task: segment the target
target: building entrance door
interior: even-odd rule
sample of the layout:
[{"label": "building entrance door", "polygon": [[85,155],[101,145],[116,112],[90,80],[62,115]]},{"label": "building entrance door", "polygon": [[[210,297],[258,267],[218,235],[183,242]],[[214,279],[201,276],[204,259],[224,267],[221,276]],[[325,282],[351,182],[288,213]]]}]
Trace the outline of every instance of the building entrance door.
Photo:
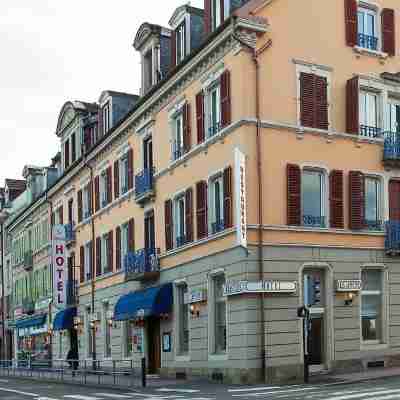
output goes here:
[{"label": "building entrance door", "polygon": [[148,330],[147,328],[148,336],[148,372],[152,374],[159,373],[161,366],[161,345],[160,324],[160,320],[156,318],[150,318],[148,321]]}]

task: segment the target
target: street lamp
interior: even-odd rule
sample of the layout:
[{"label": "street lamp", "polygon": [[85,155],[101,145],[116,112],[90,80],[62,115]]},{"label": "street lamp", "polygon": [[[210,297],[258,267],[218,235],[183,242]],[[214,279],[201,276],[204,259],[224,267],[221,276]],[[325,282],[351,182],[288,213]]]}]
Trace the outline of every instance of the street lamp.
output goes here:
[{"label": "street lamp", "polygon": [[2,310],[1,314],[2,330],[1,354],[1,359],[5,361],[6,355],[6,341],[5,318],[5,287],[4,256],[4,223],[9,216],[9,212],[5,209],[0,211],[1,238],[0,236],[1,242],[1,289],[2,293],[1,302],[1,308]]}]

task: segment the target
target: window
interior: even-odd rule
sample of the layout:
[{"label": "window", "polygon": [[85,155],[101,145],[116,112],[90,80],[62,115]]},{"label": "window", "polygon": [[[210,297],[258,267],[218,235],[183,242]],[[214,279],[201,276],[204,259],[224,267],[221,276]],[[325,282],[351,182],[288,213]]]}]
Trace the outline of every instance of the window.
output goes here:
[{"label": "window", "polygon": [[100,177],[100,191],[101,203],[101,207],[105,207],[108,203],[108,189],[109,185],[108,178],[107,170],[105,171],[103,171]]},{"label": "window", "polygon": [[183,356],[189,352],[189,304],[185,304],[185,299],[188,292],[188,288],[186,284],[182,284],[177,286],[178,298],[178,322],[179,342],[179,346],[178,353]]},{"label": "window", "polygon": [[364,224],[367,229],[372,230],[381,230],[382,224],[380,218],[380,182],[378,178],[366,177],[365,180],[365,217]]},{"label": "window", "polygon": [[92,243],[90,242],[85,245],[84,256],[84,268],[86,280],[91,280],[92,274]]},{"label": "window", "polygon": [[63,350],[63,333],[64,332],[60,331],[58,333],[58,343],[59,349],[58,349],[59,354],[59,358],[60,360],[64,359]]},{"label": "window", "polygon": [[222,175],[220,175],[211,181],[210,188],[210,213],[211,233],[214,234],[221,231],[225,229],[224,216],[224,204],[223,179]]},{"label": "window", "polygon": [[152,141],[152,137],[147,137],[143,142],[143,166],[145,170],[148,169],[153,170],[153,153],[152,149],[153,149]]},{"label": "window", "polygon": [[125,265],[124,261],[127,254],[130,249],[129,248],[129,226],[128,224],[124,224],[121,228],[121,265],[123,266]]},{"label": "window", "polygon": [[110,249],[109,236],[107,233],[105,236],[104,234],[102,238],[101,253],[101,263],[102,273],[104,274],[108,272],[109,272],[109,267],[108,263],[109,259],[109,253]]},{"label": "window", "polygon": [[219,0],[211,0],[212,12],[212,26],[213,30],[214,30],[220,26],[222,22],[221,17],[222,17],[221,8],[221,1]]},{"label": "window", "polygon": [[367,269],[362,271],[361,311],[362,339],[364,341],[376,341],[381,342],[383,337],[382,331],[383,312],[383,272],[380,270]]},{"label": "window", "polygon": [[396,133],[394,132],[400,133],[400,100],[390,99],[387,108],[387,128],[389,132]]},{"label": "window", "polygon": [[361,47],[372,50],[377,50],[378,48],[377,20],[377,15],[376,11],[368,8],[360,7],[358,10],[358,45]]},{"label": "window", "polygon": [[84,188],[83,193],[83,215],[84,219],[86,219],[90,217],[91,211],[90,213],[91,207],[91,200],[90,185],[86,185]]},{"label": "window", "polygon": [[134,329],[134,325],[133,321],[123,321],[123,328],[124,330],[123,335],[125,340],[124,341],[124,353],[125,357],[131,357],[133,353],[133,341]]},{"label": "window", "polygon": [[185,215],[185,195],[181,195],[174,200],[174,210],[175,232],[175,242],[177,247],[183,246],[186,242],[186,238]]},{"label": "window", "polygon": [[74,220],[73,203],[73,199],[69,199],[68,204],[68,221],[70,224],[74,224]]},{"label": "window", "polygon": [[121,194],[125,194],[128,190],[129,185],[128,184],[128,173],[129,169],[128,162],[128,156],[126,153],[120,160],[120,186]]},{"label": "window", "polygon": [[87,353],[87,358],[92,358],[93,356],[93,340],[94,340],[92,323],[90,320],[90,309],[87,309],[86,312],[86,331],[87,347],[86,345]]},{"label": "window", "polygon": [[360,96],[360,135],[368,137],[378,137],[380,133],[380,130],[378,126],[378,94],[373,92],[361,91]]},{"label": "window", "polygon": [[319,227],[325,227],[326,225],[324,209],[324,205],[325,201],[324,196],[324,175],[322,171],[308,170],[304,170],[302,173],[302,177],[301,181],[302,185],[302,197],[301,201],[302,207],[302,222],[304,226]]},{"label": "window", "polygon": [[70,163],[70,151],[69,140],[67,139],[64,145],[64,165],[66,171],[69,167]]},{"label": "window", "polygon": [[185,21],[179,25],[176,30],[176,62],[177,64],[183,60],[185,58],[186,54],[186,42],[185,38],[186,34],[186,30]]},{"label": "window", "polygon": [[180,112],[173,118],[172,124],[173,132],[173,159],[176,160],[180,158],[184,153],[184,140],[183,136],[184,134],[183,129],[184,131],[183,120],[183,114],[184,113]]},{"label": "window", "polygon": [[111,358],[112,351],[111,346],[111,326],[109,323],[108,317],[109,313],[109,306],[107,303],[103,303],[103,314],[104,334],[104,357],[107,358]]},{"label": "window", "polygon": [[143,75],[144,83],[143,81],[144,90],[147,91],[153,84],[153,52],[151,48],[150,50],[145,53],[143,57]]},{"label": "window", "polygon": [[214,311],[215,321],[215,353],[225,353],[227,348],[227,334],[226,311],[226,298],[223,294],[223,290],[225,283],[225,275],[218,275],[213,280],[214,287],[215,305]]},{"label": "window", "polygon": [[220,85],[219,81],[209,89],[207,97],[208,121],[208,138],[213,136],[220,131],[221,127],[221,106],[220,108],[221,100],[221,94]]},{"label": "window", "polygon": [[109,130],[111,127],[111,118],[110,107],[110,103],[107,103],[103,106],[102,111],[102,115],[103,119],[102,124],[103,122],[103,133],[106,134]]}]

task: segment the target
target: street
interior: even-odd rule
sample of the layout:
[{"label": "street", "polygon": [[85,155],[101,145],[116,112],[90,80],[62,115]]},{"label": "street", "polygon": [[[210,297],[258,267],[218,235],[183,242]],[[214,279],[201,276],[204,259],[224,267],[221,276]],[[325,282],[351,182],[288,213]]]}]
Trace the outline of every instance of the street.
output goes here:
[{"label": "street", "polygon": [[275,386],[262,385],[254,386],[239,386],[189,383],[176,386],[147,389],[141,389],[130,391],[116,391],[105,388],[93,388],[71,385],[51,384],[24,380],[0,379],[0,400],[112,400],[133,400],[137,399],[152,400],[214,400],[267,399],[286,399],[295,400],[299,399],[322,400],[387,400],[400,399],[400,380],[396,377],[382,379],[356,383],[340,382],[307,385]]}]

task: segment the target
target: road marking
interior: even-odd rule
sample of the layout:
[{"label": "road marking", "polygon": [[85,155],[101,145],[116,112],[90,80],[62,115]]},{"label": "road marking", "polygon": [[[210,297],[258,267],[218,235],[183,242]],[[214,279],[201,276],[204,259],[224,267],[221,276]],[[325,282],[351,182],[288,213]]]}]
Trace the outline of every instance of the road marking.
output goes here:
[{"label": "road marking", "polygon": [[127,395],[111,393],[94,393],[94,396],[98,396],[103,397],[115,399],[132,399],[131,395]]},{"label": "road marking", "polygon": [[[232,397],[244,397],[249,396],[254,397],[263,396],[269,394],[276,394],[283,393],[288,394],[297,392],[301,392],[317,390],[318,388],[312,388],[307,387],[307,388],[292,389],[284,390],[276,390],[260,392],[253,393],[237,394],[233,394]],[[335,398],[331,400],[338,400]]]},{"label": "road marking", "polygon": [[[375,397],[376,396],[384,395],[389,394],[393,395],[393,394],[397,393],[397,397],[399,399],[400,389],[395,389],[397,390],[386,390],[370,392],[346,395],[337,397],[338,396],[332,397],[328,397],[324,400],[344,400],[361,398],[364,396],[370,397],[374,395],[374,400],[378,400],[379,399],[384,400],[384,397]],[[396,398],[396,397],[392,397],[392,398]]]},{"label": "road marking", "polygon": [[0,383],[8,383],[9,381],[8,380],[0,379]]},{"label": "road marking", "polygon": [[37,394],[26,392],[10,389],[2,388],[0,386],[0,391],[11,393],[19,394],[21,395],[33,397],[38,397],[39,395]]},{"label": "road marking", "polygon": [[280,386],[268,386],[270,387],[265,387],[249,388],[233,389],[229,389],[228,392],[243,392],[260,391],[274,389],[279,389],[282,387]]},{"label": "road marking", "polygon": [[58,400],[58,399],[46,397],[40,397],[35,400]]},{"label": "road marking", "polygon": [[69,398],[79,400],[102,400],[101,398],[97,397],[90,396],[78,395],[64,395],[64,398]]},{"label": "road marking", "polygon": [[161,392],[168,392],[185,393],[199,393],[200,391],[201,390],[189,389],[180,389],[165,388],[161,388],[156,390],[156,391]]}]

